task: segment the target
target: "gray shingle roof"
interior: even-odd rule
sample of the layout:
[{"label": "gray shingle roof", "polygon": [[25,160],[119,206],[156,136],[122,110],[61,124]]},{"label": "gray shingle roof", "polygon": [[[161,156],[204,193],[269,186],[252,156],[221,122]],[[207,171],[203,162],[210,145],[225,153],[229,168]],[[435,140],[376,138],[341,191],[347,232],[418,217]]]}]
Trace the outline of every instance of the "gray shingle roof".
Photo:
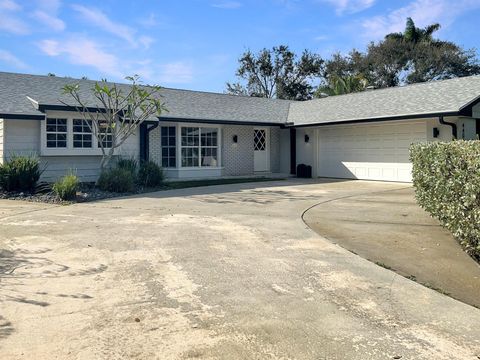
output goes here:
[{"label": "gray shingle roof", "polygon": [[299,125],[317,124],[396,117],[426,115],[430,114],[456,112],[480,96],[480,76],[472,76],[462,78],[424,83],[392,88],[373,90],[352,94],[330,97],[299,103],[292,103],[290,107],[289,121]]},{"label": "gray shingle roof", "polygon": [[[162,96],[168,111],[162,114],[163,117],[183,119],[197,119],[218,121],[263,123],[282,124],[286,122],[290,101],[240,96],[185,90],[162,88],[160,92]],[[67,84],[79,83],[81,98],[91,106],[98,105],[90,91],[96,81],[56,77],[0,72],[0,114],[11,114],[42,115],[27,98],[27,96],[35,100],[41,105],[64,105],[62,101],[68,104],[75,105],[71,98],[67,95],[62,94],[62,88]],[[128,84],[118,84],[118,86],[128,90]]]},{"label": "gray shingle roof", "polygon": [[[480,76],[467,77],[365,92],[301,102],[247,97],[196,91],[162,88],[161,93],[169,111],[161,115],[166,118],[189,120],[204,120],[249,123],[281,124],[290,123],[307,126],[316,124],[337,123],[352,121],[457,112],[480,96]],[[62,93],[62,87],[67,84],[80,83],[82,96],[92,106],[97,105],[89,90],[95,81],[0,72],[0,114],[21,115],[44,115],[37,110],[27,96],[44,105],[63,105],[62,101],[74,105],[71,99]],[[128,88],[127,84],[119,84],[118,86]]]}]

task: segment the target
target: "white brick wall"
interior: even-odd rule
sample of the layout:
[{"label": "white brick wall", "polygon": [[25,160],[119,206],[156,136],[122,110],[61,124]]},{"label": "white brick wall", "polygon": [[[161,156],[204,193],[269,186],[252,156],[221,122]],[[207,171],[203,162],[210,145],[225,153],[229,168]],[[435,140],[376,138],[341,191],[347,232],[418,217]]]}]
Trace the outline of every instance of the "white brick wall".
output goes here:
[{"label": "white brick wall", "polygon": [[156,163],[160,166],[162,165],[161,142],[161,126],[159,126],[153,130],[149,133],[149,160],[150,160]]},{"label": "white brick wall", "polygon": [[[223,130],[223,155],[222,155],[224,170],[224,175],[228,176],[245,175],[249,175],[253,174],[254,170],[253,136],[253,126],[225,126]],[[238,142],[233,144],[233,136],[238,135]]]}]

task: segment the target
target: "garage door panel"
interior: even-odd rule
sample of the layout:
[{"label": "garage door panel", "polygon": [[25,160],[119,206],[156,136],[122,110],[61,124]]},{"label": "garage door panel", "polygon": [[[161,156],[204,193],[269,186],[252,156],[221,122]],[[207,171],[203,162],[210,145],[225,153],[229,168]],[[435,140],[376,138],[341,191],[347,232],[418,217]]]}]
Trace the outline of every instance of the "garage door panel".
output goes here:
[{"label": "garage door panel", "polygon": [[409,147],[413,143],[426,141],[426,125],[422,122],[415,123],[345,126],[319,129],[319,176],[394,181],[411,181],[411,165],[409,161]]}]

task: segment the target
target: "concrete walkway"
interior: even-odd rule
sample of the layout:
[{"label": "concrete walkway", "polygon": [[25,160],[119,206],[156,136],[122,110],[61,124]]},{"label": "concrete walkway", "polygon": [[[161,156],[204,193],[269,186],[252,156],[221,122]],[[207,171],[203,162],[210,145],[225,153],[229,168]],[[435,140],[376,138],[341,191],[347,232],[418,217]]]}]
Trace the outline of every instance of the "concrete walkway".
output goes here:
[{"label": "concrete walkway", "polygon": [[[47,206],[5,215],[0,221],[0,351],[2,359],[289,359],[476,359],[480,352],[480,310],[433,291],[363,259],[319,236],[304,224],[300,216],[305,209],[319,202],[340,197],[403,188],[405,185],[368,182],[326,182],[289,180],[284,181],[187,189],[64,207]],[[0,201],[0,209],[14,206],[11,201]]]},{"label": "concrete walkway", "polygon": [[304,218],[308,225],[321,235],[355,253],[378,264],[392,269],[402,275],[408,277],[457,299],[480,308],[480,266],[464,252],[452,235],[416,204],[413,187],[352,196],[321,203],[306,212]]}]

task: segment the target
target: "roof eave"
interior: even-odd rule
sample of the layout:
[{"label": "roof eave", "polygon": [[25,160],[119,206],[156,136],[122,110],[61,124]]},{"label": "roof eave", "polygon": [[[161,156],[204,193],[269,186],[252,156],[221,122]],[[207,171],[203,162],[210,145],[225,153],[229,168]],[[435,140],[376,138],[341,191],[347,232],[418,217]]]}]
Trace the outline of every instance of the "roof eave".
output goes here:
[{"label": "roof eave", "polygon": [[393,116],[372,118],[354,119],[349,120],[331,121],[327,122],[303,124],[295,125],[296,128],[333,125],[352,124],[370,122],[379,122],[401,120],[407,120],[424,119],[433,118],[441,116],[456,116],[465,115],[458,111],[447,111],[445,112],[428,113],[420,114],[401,115]]},{"label": "roof eave", "polygon": [[160,116],[159,118],[160,122],[164,121],[167,122],[172,122],[195,123],[219,124],[230,125],[244,125],[265,126],[278,126],[283,127],[287,124],[283,122],[279,122],[253,121],[230,120],[214,119],[191,118],[169,117]]}]

